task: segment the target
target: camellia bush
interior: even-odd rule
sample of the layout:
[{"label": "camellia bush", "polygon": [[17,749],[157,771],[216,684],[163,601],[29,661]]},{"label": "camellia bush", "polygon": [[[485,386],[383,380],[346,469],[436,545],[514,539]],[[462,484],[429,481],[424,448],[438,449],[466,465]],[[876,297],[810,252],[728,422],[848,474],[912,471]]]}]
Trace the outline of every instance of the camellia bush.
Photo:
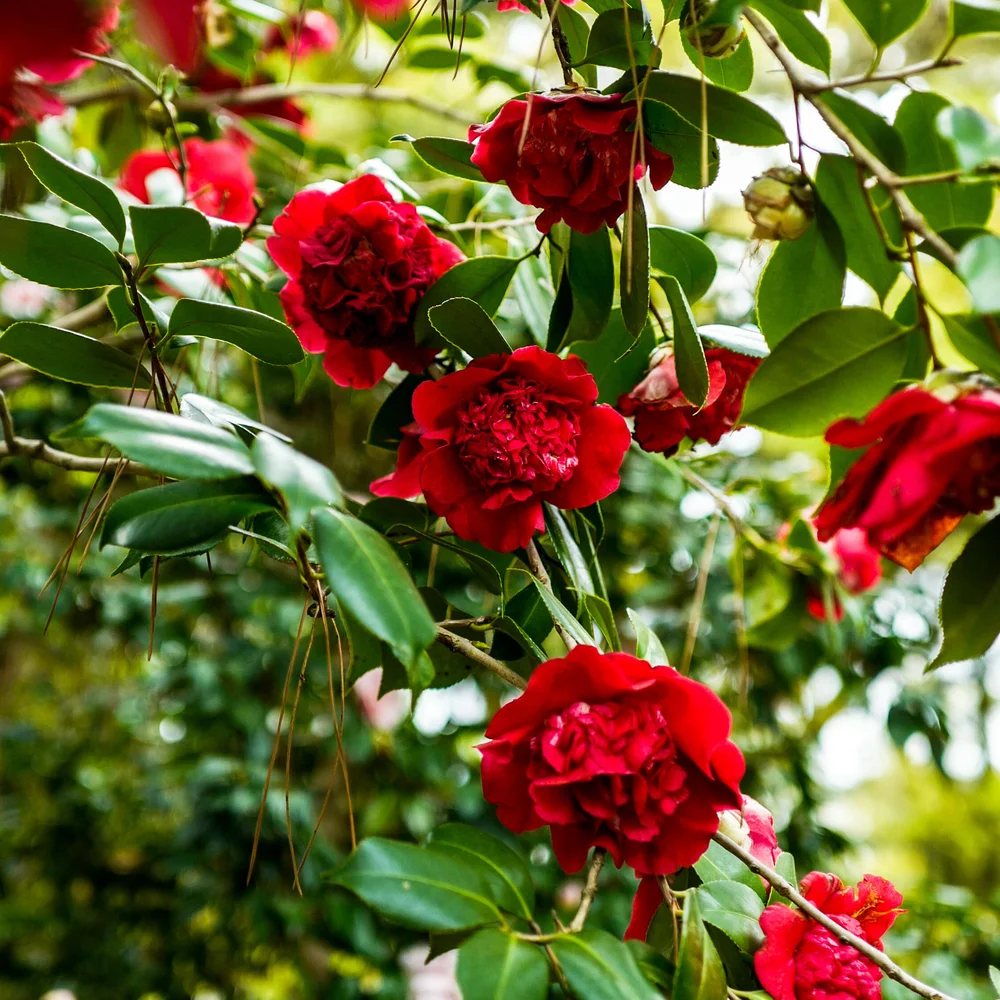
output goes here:
[{"label": "camellia bush", "polygon": [[[51,505],[72,512],[71,540],[46,581],[55,618],[89,560],[149,592],[149,657],[158,651],[163,579],[215,580],[248,559],[298,611],[266,770],[258,778],[258,817],[244,813],[251,881],[276,810],[287,826],[286,876],[303,895],[330,893],[378,938],[406,929],[436,956],[457,952],[456,981],[464,999],[877,1000],[887,980],[929,1000],[951,997],[903,969],[882,941],[906,910],[888,870],[850,884],[824,869],[799,872],[766,802],[746,795],[746,754],[731,714],[755,689],[791,694],[794,652],[811,642],[857,678],[876,660],[858,603],[892,563],[898,576],[948,554],[932,668],[983,656],[999,634],[1000,519],[989,520],[1000,489],[1000,238],[990,228],[1000,167],[1000,130],[984,116],[928,88],[958,66],[956,43],[1000,33],[995,0],[828,0],[627,0],[343,4],[136,0],[35,0],[4,11],[0,55],[0,139],[4,140],[0,253],[9,322],[0,336],[0,421],[5,470],[52,466]],[[351,760],[364,716],[349,708],[355,683],[378,667],[378,693],[444,689],[473,678],[489,707],[484,738],[465,752],[488,809],[464,822],[433,822],[420,842],[370,835],[355,820]],[[752,227],[746,255],[769,253],[749,315],[724,323],[703,303],[719,270],[717,234],[655,224],[662,206],[733,179],[741,148],[771,150],[776,166],[737,179]],[[605,541],[667,524],[685,485],[709,500],[712,517],[682,624],[628,606],[627,559]],[[368,489],[341,485],[332,455],[287,433],[272,392],[299,402],[325,383],[371,400],[369,430],[348,429]],[[306,838],[289,799],[295,726],[310,661],[320,662],[331,766]],[[438,119],[447,135],[398,133],[362,154],[325,143],[338,122],[309,120],[323,102],[402,107],[415,123]],[[741,426],[811,449],[829,473],[814,495],[772,483],[724,443]],[[721,526],[733,530],[724,606],[736,655],[703,671],[698,636]],[[867,71],[832,79],[827,4],[845,8],[869,40]],[[556,912],[526,859],[541,844],[579,884],[571,908]],[[942,18],[936,54],[920,62],[882,64],[923,18]],[[590,920],[610,876],[633,897],[624,934]],[[941,726],[925,702],[894,708],[899,739],[922,732],[940,756]],[[542,30],[532,77],[502,58],[518,18]],[[746,92],[756,73],[780,72],[794,128]],[[853,94],[892,81],[912,85],[890,121]],[[328,810],[341,817],[347,855],[335,865],[323,821]],[[804,122],[823,123],[839,151],[812,150]],[[797,509],[762,532],[746,497],[785,513]],[[844,305],[845,286],[871,289],[865,304]],[[834,845],[792,832],[811,857]],[[17,319],[13,292],[42,303]],[[356,974],[360,993],[378,992],[378,976]],[[319,56],[322,78],[297,82]],[[320,856],[326,883],[307,877]],[[401,87],[381,80],[407,66]]]}]

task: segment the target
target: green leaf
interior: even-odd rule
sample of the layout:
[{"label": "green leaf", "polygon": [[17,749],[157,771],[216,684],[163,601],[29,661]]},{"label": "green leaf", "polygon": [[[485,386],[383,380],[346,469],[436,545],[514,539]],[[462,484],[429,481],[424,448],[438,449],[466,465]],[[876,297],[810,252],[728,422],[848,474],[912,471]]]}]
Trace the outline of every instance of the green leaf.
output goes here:
[{"label": "green leaf", "polygon": [[450,931],[492,923],[501,918],[491,899],[486,881],[479,871],[456,858],[444,861],[439,853],[396,841],[371,836],[360,843],[344,865],[333,874],[332,881],[349,889],[382,915],[407,926],[433,931]]},{"label": "green leaf", "polygon": [[724,932],[743,952],[754,953],[763,943],[763,935],[759,922],[764,906],[758,893],[751,888],[735,881],[714,881],[705,884],[697,890],[699,904],[704,922],[716,927]]},{"label": "green leaf", "polygon": [[[913,92],[901,103],[893,125],[902,138],[906,152],[906,167],[904,175],[928,174],[957,169],[960,161],[953,147],[938,131],[937,122],[940,113],[950,107],[950,103],[938,94]],[[914,185],[907,189],[907,195],[932,228],[939,230],[983,224],[990,218],[993,202],[993,190],[990,184],[961,185],[949,182]]]},{"label": "green leaf", "polygon": [[[850,157],[822,154],[815,178],[815,184],[821,200],[832,215],[844,239],[848,267],[871,286],[883,302],[900,274],[901,268],[899,261],[891,260],[866,204],[855,163]],[[871,194],[892,242],[899,247],[902,243],[902,234],[898,215],[888,204],[888,196],[876,188]]]},{"label": "green leaf", "polygon": [[906,153],[901,136],[883,117],[841,91],[830,91],[822,94],[822,100],[865,146],[894,171],[903,172],[906,160]]},{"label": "green leaf", "polygon": [[[648,99],[643,102],[644,136],[657,149],[672,156],[674,167],[671,182],[689,189],[700,189],[714,182],[719,169],[719,153],[717,141],[710,136],[705,143],[700,129],[685,119],[672,108],[658,101]],[[707,152],[707,177],[703,178],[703,158]]]},{"label": "green leaf", "polygon": [[[124,286],[119,284],[109,288],[106,294],[106,302],[118,331],[136,323],[136,317],[128,303]],[[144,294],[140,291],[140,301],[148,324],[153,323],[162,333],[168,329],[169,317],[162,309],[157,306]]]},{"label": "green leaf", "polygon": [[537,588],[529,584],[506,602],[505,616],[494,623],[494,628],[499,632],[495,635],[491,654],[501,660],[519,660],[526,652],[535,656],[540,662],[546,658],[540,646],[553,629],[552,618]]},{"label": "green leaf", "polygon": [[547,529],[558,559],[569,578],[571,588],[577,595],[577,614],[583,612],[585,595],[597,593],[587,562],[563,512],[549,504],[545,504],[545,516]]},{"label": "green leaf", "polygon": [[305,357],[297,338],[289,326],[258,311],[220,303],[184,298],[177,303],[171,314],[168,328],[170,337],[182,335],[225,342],[235,346],[267,364],[286,366],[297,363]]},{"label": "green leaf", "polygon": [[45,187],[63,200],[92,215],[116,239],[120,249],[126,237],[126,221],[123,207],[114,189],[98,178],[79,169],[37,143],[25,141],[16,144],[32,172]]},{"label": "green leaf", "polygon": [[31,322],[20,322],[12,325],[0,335],[0,353],[18,361],[39,372],[69,382],[85,385],[125,389],[148,389],[151,384],[149,374],[137,359],[116,348],[85,335],[49,325]]},{"label": "green leaf", "polygon": [[708,80],[719,86],[735,92],[747,91],[753,81],[754,69],[752,49],[748,35],[744,37],[734,53],[724,58],[712,58],[702,56],[688,39],[687,34],[682,31],[681,38],[683,50],[691,62],[699,71],[703,71]]},{"label": "green leaf", "polygon": [[578,934],[559,935],[550,945],[564,971],[567,981],[575,995],[586,1000],[661,1000],[660,995],[644,977],[630,949],[621,941],[606,931],[587,929]]},{"label": "green leaf", "polygon": [[767,342],[761,333],[752,329],[734,327],[720,324],[712,324],[699,327],[698,332],[702,340],[708,339],[717,345],[750,357],[763,358],[768,355],[769,350]]},{"label": "green leaf", "polygon": [[614,266],[608,227],[602,225],[593,234],[571,232],[564,280],[568,280],[572,298],[572,310],[568,327],[562,338],[563,344],[592,340],[599,336],[608,323],[614,298]]},{"label": "green leaf", "polygon": [[1000,312],[1000,239],[992,233],[975,238],[964,246],[959,254],[957,265],[957,273],[968,288],[973,300],[973,307],[977,313],[987,314]]},{"label": "green leaf", "polygon": [[557,12],[558,20],[568,44],[571,63],[579,66],[578,72],[582,74],[587,86],[597,89],[598,82],[596,66],[582,66],[586,56],[590,32],[590,24],[576,8],[561,4]]},{"label": "green leaf", "polygon": [[390,645],[395,656],[409,669],[414,669],[422,653],[435,639],[436,627],[408,572],[388,541],[373,528],[342,512],[328,508],[313,513],[314,537],[319,557],[326,574],[326,582],[339,602],[370,632]]},{"label": "green leaf", "polygon": [[906,330],[878,310],[854,307],[824,312],[800,325],[779,343],[753,376],[745,397],[743,420],[776,432],[796,436],[821,435],[834,420],[844,416],[863,417],[890,392],[901,373],[907,355]]},{"label": "green leaf", "polygon": [[698,892],[689,892],[684,901],[683,922],[672,994],[673,1000],[725,1000],[727,993],[726,978],[721,959],[702,919],[699,905]]},{"label": "green leaf", "polygon": [[136,252],[142,267],[171,263],[190,262],[219,259],[234,253],[242,241],[242,230],[238,225],[210,219],[194,208],[178,206],[152,206],[132,205],[129,210]]},{"label": "green leaf", "polygon": [[796,327],[812,316],[840,306],[846,271],[846,252],[843,239],[835,222],[820,204],[813,225],[796,241],[778,241],[759,282],[757,293],[757,320],[769,346],[773,348]]},{"label": "green leaf", "polygon": [[955,0],[951,5],[952,32],[955,38],[985,33],[1000,33],[1000,5],[994,0]]},{"label": "green leaf", "polygon": [[168,556],[208,550],[228,535],[228,529],[249,515],[272,509],[275,502],[254,478],[249,476],[211,481],[190,480],[138,490],[120,499],[111,506],[104,519],[100,545],[113,544],[144,553]]},{"label": "green leaf", "polygon": [[396,451],[403,437],[401,428],[413,421],[412,406],[412,397],[417,387],[428,378],[421,374],[408,374],[390,393],[376,413],[369,428],[366,443],[377,447]]},{"label": "green leaf", "polygon": [[334,475],[327,467],[290,447],[265,431],[256,437],[251,450],[252,458],[257,475],[283,498],[289,525],[296,535],[308,529],[310,513],[314,508],[328,505],[343,506],[344,500],[340,486]]},{"label": "green leaf", "polygon": [[680,389],[688,401],[698,407],[703,405],[707,397],[709,385],[708,368],[703,345],[697,331],[691,310],[683,291],[676,278],[668,277],[661,281],[669,303],[673,319],[673,342],[677,376]]},{"label": "green leaf", "polygon": [[549,614],[554,622],[558,622],[567,633],[580,644],[587,645],[594,645],[594,639],[554,594],[537,580],[532,580]]},{"label": "green leaf", "polygon": [[535,889],[527,866],[520,854],[501,840],[475,827],[457,823],[448,823],[434,829],[428,844],[429,849],[439,851],[446,856],[457,857],[481,870],[497,905],[507,911],[530,921],[533,915],[535,902]]},{"label": "green leaf", "polygon": [[689,302],[694,302],[704,296],[714,280],[717,268],[717,261],[712,251],[703,240],[682,230],[661,226],[651,226],[649,230],[651,267],[658,271],[676,278]]},{"label": "green leaf", "polygon": [[994,990],[1000,997],[1000,969],[997,969],[995,966],[989,965],[989,976]]},{"label": "green leaf", "polygon": [[622,316],[626,329],[637,338],[647,322],[650,301],[649,274],[650,245],[645,206],[641,193],[637,186],[634,190],[632,212],[626,215],[623,236],[619,280]]},{"label": "green leaf", "polygon": [[[402,526],[408,534],[414,534],[422,539],[456,554],[470,567],[478,580],[490,593],[499,595],[503,594],[503,582],[500,570],[487,556],[494,554],[472,542],[461,542],[445,537],[441,537],[420,527],[407,523]],[[381,498],[385,500],[392,500],[396,498]]]},{"label": "green leaf", "polygon": [[462,946],[459,952],[456,976],[464,1000],[544,1000],[548,993],[549,971],[545,956],[538,946],[528,943],[500,930],[486,929],[479,932]]},{"label": "green leaf", "polygon": [[180,406],[180,415],[225,429],[241,428],[251,432],[263,430],[287,443],[291,443],[291,438],[284,434],[271,428],[259,421],[249,417],[232,407],[211,398],[194,393],[188,393],[181,397]]},{"label": "green leaf", "polygon": [[[392,141],[408,141],[420,159],[433,168],[445,174],[475,181],[483,181],[482,173],[470,160],[475,147],[470,143],[459,139],[434,136],[417,138],[405,134],[392,137]],[[450,62],[454,63],[454,55],[449,52]]]},{"label": "green leaf", "polygon": [[655,337],[651,325],[647,323],[637,340],[625,329],[620,310],[615,309],[612,313],[606,328],[596,340],[588,342],[580,342],[574,345],[572,352],[586,363],[588,372],[594,377],[599,389],[598,402],[615,405],[620,395],[631,391],[646,374],[649,356],[655,345]]},{"label": "green leaf", "polygon": [[790,8],[783,0],[751,0],[751,5],[768,20],[787,48],[798,60],[829,75],[831,58],[830,44],[825,35],[802,11]]},{"label": "green leaf", "polygon": [[614,614],[608,601],[605,597],[593,594],[586,594],[584,600],[584,606],[592,624],[596,625],[611,651],[621,652],[622,646]]},{"label": "green leaf", "polygon": [[996,614],[1000,593],[1000,519],[995,518],[979,530],[968,542],[949,570],[945,583],[939,612],[943,639],[941,647],[928,669],[935,669],[949,663],[981,657],[992,646],[1000,631],[1000,617]]},{"label": "green leaf", "polygon": [[732,855],[713,840],[706,851],[693,867],[704,884],[721,881],[731,881],[749,887],[763,900],[766,891],[760,877],[756,875],[738,858]]},{"label": "green leaf", "polygon": [[79,422],[64,432],[66,437],[96,437],[114,446],[128,458],[146,465],[173,478],[218,479],[236,475],[251,474],[255,471],[249,450],[235,435],[214,426],[164,412],[106,403],[101,403],[92,407]]},{"label": "green leaf", "polygon": [[636,656],[654,666],[668,666],[669,662],[661,641],[656,634],[635,611],[627,608],[627,614],[636,634]]},{"label": "green leaf", "polygon": [[944,316],[943,318],[949,338],[959,353],[995,380],[1000,380],[1000,351],[989,327],[987,320],[981,317],[969,316],[962,317]]},{"label": "green leaf", "polygon": [[[593,64],[627,70],[634,65],[648,65],[653,58],[654,46],[648,21],[643,11],[620,6],[616,9],[600,13],[590,29],[586,55],[581,64]],[[628,23],[628,34],[626,35],[626,11]]]},{"label": "green leaf", "polygon": [[444,339],[474,358],[511,353],[511,348],[490,317],[477,302],[469,298],[455,297],[431,308],[428,315],[431,323]]},{"label": "green leaf", "polygon": [[936,121],[937,130],[951,145],[960,167],[971,171],[982,165],[1000,163],[1000,130],[972,108],[947,106],[939,112]]},{"label": "green leaf", "polygon": [[120,283],[122,278],[121,270],[112,252],[101,243],[89,236],[62,227],[7,215],[0,215],[0,262],[16,274],[48,286],[66,289],[94,288]]},{"label": "green leaf", "polygon": [[[708,130],[709,134],[717,138],[748,146],[771,146],[785,144],[787,140],[783,129],[775,118],[755,103],[731,91],[705,83]],[[655,70],[649,74],[646,95],[648,99],[661,102],[672,108],[687,121],[696,125],[702,121],[702,83],[696,78]]]},{"label": "green leaf", "polygon": [[929,0],[845,0],[845,4],[862,27],[877,49],[882,50],[916,23],[926,10]]},{"label": "green leaf", "polygon": [[459,297],[469,298],[479,303],[487,314],[492,317],[500,307],[519,263],[519,258],[486,255],[468,259],[451,268],[430,286],[417,305],[414,317],[414,336],[418,344],[433,338],[435,331],[429,319],[429,310],[449,299]]}]

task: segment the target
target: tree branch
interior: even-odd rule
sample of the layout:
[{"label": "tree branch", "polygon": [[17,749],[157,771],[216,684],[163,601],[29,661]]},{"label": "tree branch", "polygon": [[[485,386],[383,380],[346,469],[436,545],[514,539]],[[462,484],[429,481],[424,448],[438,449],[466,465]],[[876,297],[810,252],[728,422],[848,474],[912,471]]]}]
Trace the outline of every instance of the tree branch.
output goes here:
[{"label": "tree branch", "polygon": [[568,41],[559,22],[559,12],[560,0],[544,0],[549,16],[553,45],[561,66],[565,85],[569,87],[575,87],[576,83],[573,75],[572,60]]},{"label": "tree branch", "polygon": [[730,838],[721,833],[716,833],[713,839],[726,850],[744,862],[750,870],[764,879],[781,895],[790,900],[809,917],[827,929],[840,941],[851,946],[877,966],[889,977],[926,1000],[954,1000],[949,995],[912,977],[873,945],[842,927],[801,895],[794,886],[775,871],[760,862]]},{"label": "tree branch", "polygon": [[869,74],[858,74],[831,81],[817,81],[810,84],[810,89],[813,93],[883,82],[901,81],[913,76],[941,68],[951,67],[963,64],[964,60],[957,57],[940,57],[934,59],[930,59],[894,70],[881,71]]},{"label": "tree branch", "polygon": [[490,656],[467,639],[438,626],[437,633],[437,641],[446,647],[462,655],[485,668],[509,684],[523,691],[527,688],[527,683],[522,677],[498,660]]}]

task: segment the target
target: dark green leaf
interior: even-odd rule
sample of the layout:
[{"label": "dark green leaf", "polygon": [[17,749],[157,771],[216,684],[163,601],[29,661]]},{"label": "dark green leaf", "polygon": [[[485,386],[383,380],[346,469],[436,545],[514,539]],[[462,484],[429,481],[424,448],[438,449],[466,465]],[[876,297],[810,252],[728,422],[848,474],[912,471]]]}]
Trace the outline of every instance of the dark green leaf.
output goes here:
[{"label": "dark green leaf", "polygon": [[414,328],[416,343],[422,343],[434,337],[434,330],[428,316],[430,308],[456,297],[470,298],[479,303],[487,314],[492,317],[500,307],[519,263],[517,258],[497,256],[480,256],[464,261],[451,268],[431,286],[420,300],[415,313]]},{"label": "dark green leaf", "polygon": [[621,652],[622,646],[614,614],[607,599],[599,595],[587,594],[584,600],[584,606],[592,624],[596,625],[612,651]]},{"label": "dark green leaf", "polygon": [[[474,543],[457,541],[450,538],[440,537],[417,526],[406,524],[406,530],[429,542],[456,554],[465,561],[472,570],[479,581],[490,593],[499,595],[503,593],[503,583],[501,574],[496,565],[487,557],[488,551]],[[389,500],[396,498],[383,498]]]},{"label": "dark green leaf", "polygon": [[582,65],[586,57],[591,24],[573,7],[561,4],[557,12],[559,22],[568,45],[571,63],[579,66],[578,72],[582,74],[587,86],[597,89],[598,82],[596,66]]},{"label": "dark green leaf", "polygon": [[[467,141],[444,137],[428,137],[416,138],[406,135],[395,136],[393,141],[398,140],[410,142],[413,149],[424,162],[443,173],[475,181],[482,181],[483,177],[478,168],[471,163],[471,156],[475,147]],[[454,56],[449,60],[454,64]]]},{"label": "dark green leaf", "polygon": [[751,5],[768,20],[787,48],[798,60],[827,74],[830,72],[831,51],[829,42],[823,33],[802,11],[790,8],[783,0],[752,0]]},{"label": "dark green leaf", "polygon": [[229,528],[251,514],[272,509],[274,501],[253,477],[239,477],[210,482],[191,480],[138,490],[115,502],[108,511],[102,527],[101,545],[114,544],[140,552],[167,556],[209,549],[224,538]]},{"label": "dark green leaf", "polygon": [[17,145],[28,166],[43,185],[63,200],[81,209],[96,218],[115,239],[120,248],[126,236],[126,222],[124,210],[114,190],[100,179],[77,168],[37,143],[25,141]]},{"label": "dark green leaf", "polygon": [[68,289],[92,288],[121,283],[121,270],[111,250],[90,236],[54,225],[0,214],[0,262],[18,275],[52,287]]},{"label": "dark green leaf", "polygon": [[603,225],[592,234],[584,234],[572,231],[570,237],[565,280],[568,280],[572,298],[572,311],[567,329],[562,339],[563,344],[593,340],[602,333],[609,320],[614,296],[614,269],[609,230]]},{"label": "dark green leaf", "polygon": [[596,340],[588,342],[580,342],[574,345],[573,352],[586,363],[588,371],[596,380],[599,390],[598,402],[615,405],[620,395],[631,391],[646,374],[649,356],[655,345],[654,334],[651,325],[647,324],[636,341],[625,328],[620,310],[615,309],[612,313],[606,328]]},{"label": "dark green leaf", "polygon": [[773,348],[793,329],[812,316],[840,306],[846,271],[846,254],[844,243],[836,224],[822,206],[818,206],[817,217],[813,225],[796,241],[778,241],[759,283],[757,294],[757,320],[769,346]]},{"label": "dark green leaf", "polygon": [[427,380],[425,375],[418,374],[408,374],[392,391],[376,413],[369,428],[366,444],[395,451],[403,437],[401,428],[413,420],[411,400],[414,392],[418,385]]},{"label": "dark green leaf", "polygon": [[689,402],[699,407],[706,401],[709,385],[708,368],[703,345],[699,336],[689,304],[677,279],[672,277],[665,277],[661,282],[669,303],[673,320],[673,342],[677,376],[680,389]]},{"label": "dark green leaf", "polygon": [[[109,288],[106,295],[106,301],[117,330],[121,330],[136,323],[136,317],[128,303],[124,286],[116,285]],[[153,323],[162,333],[168,329],[169,317],[162,309],[158,307],[144,294],[140,292],[140,301],[147,324]]]},{"label": "dark green leaf", "polygon": [[589,645],[594,645],[594,639],[579,622],[548,588],[544,587],[538,580],[533,580],[534,584],[549,614],[554,622],[558,622],[567,633],[580,644]]},{"label": "dark green leaf", "polygon": [[880,115],[841,91],[830,91],[822,94],[822,100],[862,143],[892,169],[902,173],[906,160],[906,153],[903,141],[898,132]]},{"label": "dark green leaf", "polygon": [[722,962],[702,919],[697,892],[689,892],[684,901],[683,923],[672,994],[673,1000],[725,1000],[727,993],[726,979]]},{"label": "dark green leaf", "polygon": [[0,335],[0,353],[23,363],[37,371],[62,380],[83,385],[128,389],[134,386],[139,389],[148,389],[151,385],[149,374],[137,359],[116,348],[84,335],[57,327],[33,322],[20,322],[12,325]]},{"label": "dark green leaf", "polygon": [[547,961],[540,948],[499,930],[486,929],[479,932],[460,948],[456,973],[463,1000],[544,1000],[548,993],[549,970]]},{"label": "dark green leaf", "polygon": [[643,976],[631,951],[622,941],[605,931],[589,929],[577,934],[559,936],[550,944],[575,995],[586,1000],[661,1000],[660,995]]},{"label": "dark green leaf", "polygon": [[576,593],[578,614],[583,610],[585,595],[597,593],[587,562],[563,512],[549,504],[545,504],[545,516],[547,529],[558,559],[569,578],[571,589]]},{"label": "dark green leaf", "polygon": [[[616,9],[600,13],[591,27],[585,59],[580,64],[594,64],[627,70],[636,65],[648,65],[653,56],[654,48],[650,27],[643,11],[620,6]],[[626,36],[626,11],[628,24]]]},{"label": "dark green leaf", "polygon": [[449,823],[438,827],[432,832],[428,847],[447,856],[456,857],[480,869],[492,893],[493,900],[503,909],[527,920],[532,920],[535,901],[535,891],[527,865],[520,854],[501,840],[475,827],[457,823]]},{"label": "dark green leaf", "polygon": [[951,5],[952,32],[956,38],[983,33],[1000,33],[1000,5],[994,0],[956,0]]},{"label": "dark green leaf", "polygon": [[448,69],[453,70],[457,66],[467,61],[470,57],[468,52],[459,52],[447,47],[429,47],[414,51],[408,58],[407,64],[410,68],[436,70]]},{"label": "dark green leaf", "polygon": [[844,416],[863,417],[890,392],[901,373],[907,355],[906,330],[878,310],[854,307],[822,313],[799,326],[779,343],[753,376],[745,397],[743,420],[774,431],[795,436],[821,435],[834,420]]},{"label": "dark green leaf", "polygon": [[661,641],[656,634],[635,611],[627,608],[627,614],[636,634],[636,656],[654,666],[668,666],[669,662]]},{"label": "dark green leaf", "polygon": [[318,553],[326,574],[326,580],[336,598],[365,628],[390,645],[396,657],[409,669],[414,669],[424,650],[435,640],[436,627],[409,574],[390,544],[373,528],[342,512],[327,508],[313,513],[314,536]]},{"label": "dark green leaf", "polygon": [[496,658],[506,661],[520,659],[526,652],[534,655],[540,661],[546,658],[540,646],[553,629],[552,618],[537,588],[529,585],[508,600],[505,609],[505,617],[495,622],[494,627],[499,631],[495,636],[491,652]]},{"label": "dark green leaf", "polygon": [[384,916],[403,924],[420,929],[446,931],[478,926],[498,921],[500,916],[490,897],[488,886],[480,872],[455,857],[446,863],[439,853],[420,849],[412,845],[374,837],[361,842],[344,865],[333,874],[332,881],[349,889]]},{"label": "dark green leaf", "polygon": [[[989,324],[993,324],[994,330],[998,329],[996,319],[989,320],[981,317],[967,316],[963,317],[943,316],[949,338],[954,346],[961,354],[985,373],[996,380],[1000,381],[1000,350]],[[2,340],[0,340],[0,349],[2,349]]]},{"label": "dark green leaf", "polygon": [[941,647],[928,669],[935,669],[948,663],[980,657],[992,646],[1000,631],[1000,617],[996,612],[1000,596],[1000,518],[995,518],[978,531],[969,541],[948,572],[940,604],[940,617],[943,640]]},{"label": "dark green leaf", "polygon": [[114,446],[127,457],[174,478],[218,479],[236,475],[251,474],[255,471],[249,450],[235,435],[214,426],[164,412],[106,403],[101,403],[92,407],[80,422],[64,432],[67,437],[96,437]]},{"label": "dark green leaf", "polygon": [[[723,88],[705,83],[705,96],[709,134],[717,138],[748,146],[769,146],[785,144],[787,140],[782,127],[774,117],[750,100]],[[697,125],[702,121],[702,82],[694,78],[661,71],[652,71],[649,75],[646,93],[648,99],[661,102],[672,108],[688,122]]]},{"label": "dark green leaf", "polygon": [[239,226],[209,218],[194,208],[178,206],[152,206],[132,205],[129,210],[136,252],[142,266],[218,259],[233,254],[242,241],[242,231]]},{"label": "dark green leaf", "polygon": [[637,338],[647,322],[650,298],[649,275],[650,244],[645,206],[641,193],[637,186],[634,190],[632,211],[626,214],[620,262],[620,293],[622,317],[627,330]]},{"label": "dark green leaf", "polygon": [[749,88],[753,80],[754,66],[752,50],[748,36],[745,36],[735,52],[724,58],[712,58],[701,55],[689,40],[686,32],[681,32],[681,40],[684,51],[693,65],[705,74],[706,78],[714,84],[735,92],[743,92]]},{"label": "dark green leaf", "polygon": [[511,353],[511,348],[490,317],[478,303],[469,298],[455,297],[431,308],[428,315],[431,323],[444,339],[474,358]]},{"label": "dark green leaf", "polygon": [[717,345],[747,356],[759,358],[767,357],[769,350],[767,342],[759,331],[751,329],[734,327],[718,324],[710,324],[699,328],[698,332],[703,341],[707,339]]},{"label": "dark green leaf", "polygon": [[877,49],[882,50],[916,23],[927,8],[929,0],[845,0],[845,4],[860,24]]},{"label": "dark green leaf", "polygon": [[1000,313],[1000,239],[992,233],[975,238],[964,246],[959,255],[957,265],[957,273],[969,289],[975,311],[982,314]]},{"label": "dark green leaf", "polygon": [[763,935],[758,921],[764,907],[759,895],[754,889],[735,881],[711,881],[698,889],[698,900],[704,922],[721,929],[741,950],[752,954],[763,944]]},{"label": "dark green leaf", "polygon": [[676,278],[689,302],[697,301],[708,291],[715,277],[717,266],[716,258],[705,242],[697,237],[684,231],[663,226],[651,226],[649,230],[651,266],[658,271]]},{"label": "dark green leaf", "polygon": [[289,326],[260,312],[221,303],[185,298],[177,303],[170,316],[169,333],[171,337],[182,335],[225,342],[236,346],[267,364],[288,366],[301,361],[304,355],[297,338]]},{"label": "dark green leaf", "polygon": [[[719,153],[717,141],[711,137],[703,138],[701,130],[664,103],[654,100],[645,100],[643,104],[644,136],[655,148],[670,155],[673,159],[674,169],[671,182],[690,189],[700,189],[714,182],[719,169]],[[707,164],[707,171],[702,170]]]},{"label": "dark green leaf", "polygon": [[704,854],[693,867],[704,884],[719,881],[732,881],[751,888],[763,901],[766,891],[760,877],[756,875],[738,858],[732,855],[713,840]]}]

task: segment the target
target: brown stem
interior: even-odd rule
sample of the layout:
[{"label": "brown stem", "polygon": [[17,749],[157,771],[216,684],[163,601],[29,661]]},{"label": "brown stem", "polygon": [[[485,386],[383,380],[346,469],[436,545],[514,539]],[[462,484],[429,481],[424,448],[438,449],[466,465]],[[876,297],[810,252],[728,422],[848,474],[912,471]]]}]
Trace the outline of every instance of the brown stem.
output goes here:
[{"label": "brown stem", "polygon": [[[528,564],[532,574],[542,586],[552,592],[552,586],[550,578],[539,553],[536,543],[532,539],[525,548]],[[579,644],[564,628],[561,623],[553,620],[554,628],[570,651]]]},{"label": "brown stem", "polygon": [[561,65],[565,86],[576,87],[572,66],[572,57],[570,52],[568,40],[563,31],[558,17],[560,0],[545,0],[546,8],[548,12],[554,49]]},{"label": "brown stem", "polygon": [[883,82],[901,81],[910,77],[941,68],[957,66],[963,63],[962,59],[955,57],[940,57],[935,59],[930,59],[894,70],[852,75],[831,81],[818,81],[810,84],[810,88],[813,93]]},{"label": "brown stem", "polygon": [[582,930],[597,893],[599,876],[605,862],[607,853],[606,849],[598,847],[594,850],[578,910],[568,928],[569,932],[578,932]]},{"label": "brown stem", "polygon": [[522,691],[526,689],[527,683],[523,678],[501,662],[490,656],[467,639],[457,635],[439,626],[437,630],[437,641],[441,644],[462,655],[485,668],[508,683]]}]

